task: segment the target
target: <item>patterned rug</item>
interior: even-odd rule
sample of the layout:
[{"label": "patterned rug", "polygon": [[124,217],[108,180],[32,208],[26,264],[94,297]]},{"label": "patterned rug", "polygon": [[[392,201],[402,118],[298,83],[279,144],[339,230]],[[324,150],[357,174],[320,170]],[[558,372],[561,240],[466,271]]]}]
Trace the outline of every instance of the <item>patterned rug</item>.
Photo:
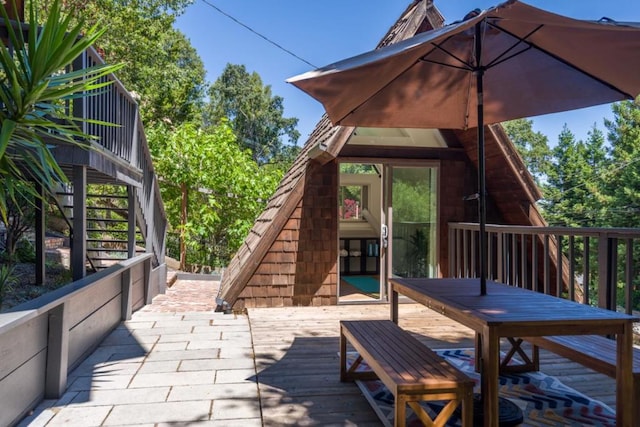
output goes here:
[{"label": "patterned rug", "polygon": [[[500,375],[500,396],[507,398],[521,408],[524,414],[524,422],[521,426],[594,426],[611,427],[615,426],[615,411],[606,405],[587,396],[565,385],[556,378],[540,372],[532,372],[523,374]],[[393,426],[393,411],[394,397],[380,381],[356,381],[359,387],[385,426]],[[479,374],[474,371],[474,349],[457,349],[453,350],[440,350],[436,352],[476,381],[475,392],[479,392]],[[423,404],[432,417],[444,406],[438,402]],[[422,424],[408,407],[407,409],[408,418],[407,426],[422,426]],[[454,415],[446,426],[460,426],[460,419]],[[356,359],[357,353],[351,351],[347,356],[348,363]],[[369,370],[364,362],[358,370]]]}]

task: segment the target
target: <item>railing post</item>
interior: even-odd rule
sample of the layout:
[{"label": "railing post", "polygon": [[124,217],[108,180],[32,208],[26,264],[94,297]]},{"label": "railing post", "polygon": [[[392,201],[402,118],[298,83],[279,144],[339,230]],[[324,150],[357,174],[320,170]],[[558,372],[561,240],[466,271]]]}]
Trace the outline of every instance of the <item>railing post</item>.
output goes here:
[{"label": "railing post", "polygon": [[543,283],[544,281],[543,289],[544,294],[550,294],[550,253],[549,249],[550,241],[550,237],[547,233],[544,236],[543,255],[544,259],[543,260],[544,267],[543,268],[543,276],[544,274]]},{"label": "railing post", "polygon": [[527,266],[528,258],[527,243],[528,239],[526,234],[521,234],[521,270],[520,279],[522,288],[531,289],[530,282],[530,278],[527,273]]},{"label": "railing post", "polygon": [[87,220],[86,209],[87,187],[86,166],[73,166],[73,227],[72,250],[72,275],[74,281],[81,279],[86,276],[86,265],[87,247],[86,236]]},{"label": "railing post", "polygon": [[140,142],[138,124],[138,105],[135,103],[134,108],[133,129],[131,137],[131,145],[130,164],[138,168],[140,167],[139,160],[139,146]]},{"label": "railing post", "polygon": [[63,303],[53,308],[49,313],[48,322],[49,326],[46,367],[45,390],[45,398],[50,399],[56,399],[61,397],[65,390],[67,385],[68,354],[69,346],[69,332],[67,310],[67,304]]},{"label": "railing post", "polygon": [[563,283],[563,264],[562,241],[562,235],[558,234],[555,236],[556,242],[556,296],[561,297],[562,293]]},{"label": "railing post", "polygon": [[[477,240],[476,236],[477,236],[476,232],[472,231],[470,233],[470,246],[472,249],[472,253],[470,259],[470,263],[469,270],[473,273],[473,277],[476,277],[477,265],[478,261],[477,246]],[[466,277],[472,277],[467,275]]]},{"label": "railing post", "polygon": [[626,257],[625,280],[625,310],[626,314],[632,314],[633,308],[633,290],[634,286],[633,281],[634,272],[633,257],[633,240],[629,237],[626,241]]},{"label": "railing post", "polygon": [[607,233],[599,233],[598,252],[598,306],[602,308],[609,309],[611,305],[611,271],[611,243]]},{"label": "railing post", "polygon": [[590,292],[590,274],[591,276],[590,267],[590,236],[585,236],[583,240],[583,304],[589,304]]},{"label": "railing post", "polygon": [[501,283],[506,283],[504,279],[505,277],[504,273],[505,263],[505,253],[506,255],[504,240],[505,235],[501,232],[496,233],[497,245],[497,254],[496,258],[497,270],[497,281]]},{"label": "railing post", "polygon": [[458,268],[459,272],[459,276],[466,278],[475,276],[475,268],[470,267],[470,259],[473,259],[475,256],[474,252],[475,248],[469,244],[470,236],[474,235],[474,231],[469,231],[463,230],[462,233],[461,243],[458,238],[458,248],[461,248],[462,258],[461,257],[462,266]]},{"label": "railing post", "polygon": [[132,319],[132,278],[131,269],[127,268],[123,273],[121,277],[121,290],[122,294],[121,305],[121,319],[124,321]]},{"label": "railing post", "polygon": [[538,291],[539,289],[539,257],[537,248],[538,240],[537,236],[533,235],[532,238],[532,253],[531,251],[532,264],[531,290]]},{"label": "railing post", "polygon": [[151,290],[151,264],[152,266],[151,258],[147,258],[143,263],[144,275],[144,286],[145,304],[151,304],[153,297]]},{"label": "railing post", "polygon": [[455,232],[454,228],[449,225],[448,230],[448,277],[456,277],[454,266],[455,252],[454,250],[456,246]]},{"label": "railing post", "polygon": [[[87,98],[83,96],[78,96],[73,99],[73,117],[87,118],[88,116],[86,109],[87,109]],[[72,65],[72,69],[75,71],[84,69],[88,68],[88,53],[85,49],[73,62]],[[83,133],[88,134],[88,122],[83,121],[78,123]]]},{"label": "railing post", "polygon": [[575,301],[575,242],[575,238],[572,234],[569,238],[569,249],[568,253],[569,259],[569,284],[568,282],[569,290],[569,300]]},{"label": "railing post", "polygon": [[135,198],[135,188],[131,185],[127,185],[128,207],[128,222],[127,245],[128,258],[133,258],[136,253],[136,230],[137,208],[137,204]]},{"label": "railing post", "polygon": [[618,238],[610,238],[608,246],[609,249],[608,254],[608,266],[609,274],[607,294],[608,296],[608,304],[607,308],[610,310],[617,310],[617,291],[618,271],[617,267],[618,261]]},{"label": "railing post", "polygon": [[514,286],[523,287],[521,283],[519,283],[517,272],[518,260],[518,239],[516,233],[511,233],[510,253],[509,272],[509,278],[510,284]]},{"label": "railing post", "polygon": [[148,183],[150,187],[148,191],[149,193],[149,199],[146,201],[147,205],[147,216],[146,220],[147,224],[146,236],[146,253],[153,253],[154,220],[155,220],[153,213],[154,212],[155,192],[154,187],[156,178],[154,174],[151,178],[150,182]]}]

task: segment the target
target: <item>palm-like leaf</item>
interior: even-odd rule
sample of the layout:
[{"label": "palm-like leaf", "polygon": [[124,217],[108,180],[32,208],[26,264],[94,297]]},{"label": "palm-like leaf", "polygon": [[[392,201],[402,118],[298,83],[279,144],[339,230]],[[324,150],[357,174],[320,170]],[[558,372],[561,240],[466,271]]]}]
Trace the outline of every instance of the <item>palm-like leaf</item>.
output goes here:
[{"label": "palm-like leaf", "polygon": [[[36,7],[32,1],[29,13],[29,25],[23,27],[7,25],[8,39],[11,49],[0,43],[0,177],[5,183],[0,189],[0,216],[6,221],[6,201],[14,196],[17,189],[16,183],[22,181],[37,182],[47,191],[52,191],[56,183],[66,181],[44,138],[75,144],[86,145],[92,137],[82,132],[78,124],[84,122],[97,122],[72,115],[67,106],[68,102],[78,97],[95,95],[110,82],[104,78],[118,69],[119,65],[99,65],[78,70],[70,71],[73,61],[93,45],[104,32],[94,26],[81,35],[84,24],[82,20],[76,25],[71,25],[71,15],[65,17],[61,16],[60,0],[54,0],[44,24],[39,28]],[[0,15],[6,23],[10,23],[5,4],[0,4]],[[38,194],[33,187],[28,187],[34,196]]]}]

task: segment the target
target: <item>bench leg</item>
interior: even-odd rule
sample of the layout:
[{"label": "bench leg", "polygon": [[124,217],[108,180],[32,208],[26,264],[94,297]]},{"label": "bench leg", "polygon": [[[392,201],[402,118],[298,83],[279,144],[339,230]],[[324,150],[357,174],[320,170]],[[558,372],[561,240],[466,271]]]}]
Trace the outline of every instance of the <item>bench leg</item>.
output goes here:
[{"label": "bench leg", "polygon": [[[509,337],[507,338],[511,345],[511,349],[505,356],[501,362],[500,367],[500,371],[510,373],[520,372],[539,371],[539,350],[537,346],[533,345],[532,349],[531,358],[522,347],[524,340],[521,338],[515,338]],[[509,363],[516,354],[523,360],[523,364],[515,365],[509,365]]]},{"label": "bench leg", "polygon": [[339,340],[340,344],[340,351],[339,355],[340,359],[340,381],[343,382],[347,381],[346,370],[346,350],[347,346],[346,343],[346,339],[341,329],[341,331]]},{"label": "bench leg", "polygon": [[406,399],[402,396],[395,396],[394,415],[394,427],[405,427],[406,419],[406,408],[407,404]]},{"label": "bench leg", "polygon": [[462,400],[462,427],[473,427],[473,411],[474,399],[473,388],[469,388],[465,393]]},{"label": "bench leg", "polygon": [[475,335],[475,350],[474,354],[475,358],[475,371],[479,373],[480,371],[481,364],[482,350],[482,338],[480,333],[476,332]]},{"label": "bench leg", "polygon": [[[634,376],[634,402],[640,402],[640,376],[635,375],[637,376]],[[636,404],[635,407],[634,419],[631,421],[635,424],[632,425],[636,425],[640,424],[640,404]]]},{"label": "bench leg", "polygon": [[347,339],[341,330],[339,342],[340,342],[340,350],[339,354],[340,364],[340,382],[346,382],[358,380],[374,380],[378,378],[374,371],[357,372],[357,370],[363,361],[362,357],[359,355],[350,367],[347,367]]},{"label": "bench leg", "polygon": [[[501,361],[499,369],[501,373],[513,373],[539,371],[539,347],[533,344],[530,357],[521,346],[525,341],[521,338],[506,337],[512,346],[510,350]],[[482,335],[476,332],[475,337],[475,371],[480,372],[482,353]],[[509,365],[509,363],[516,354],[523,360],[523,363],[518,365]]]}]

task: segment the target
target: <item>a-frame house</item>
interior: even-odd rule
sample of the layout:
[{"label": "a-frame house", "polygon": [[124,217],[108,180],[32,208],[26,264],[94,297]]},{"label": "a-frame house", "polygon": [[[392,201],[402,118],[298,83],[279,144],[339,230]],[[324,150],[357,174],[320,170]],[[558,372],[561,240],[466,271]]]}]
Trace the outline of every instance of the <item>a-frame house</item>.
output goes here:
[{"label": "a-frame house", "polygon": [[[465,130],[383,129],[332,126],[325,114],[321,119],[241,247],[224,272],[217,305],[222,310],[240,310],[249,307],[332,305],[349,300],[386,300],[386,279],[393,276],[410,277],[418,276],[445,277],[449,275],[448,224],[452,222],[477,222],[477,204],[473,197],[477,190],[477,160],[476,129]],[[542,196],[501,124],[485,126],[486,152],[487,218],[490,223],[516,225],[546,225],[534,203]],[[384,46],[443,25],[444,19],[431,0],[414,0],[377,46]]]}]

